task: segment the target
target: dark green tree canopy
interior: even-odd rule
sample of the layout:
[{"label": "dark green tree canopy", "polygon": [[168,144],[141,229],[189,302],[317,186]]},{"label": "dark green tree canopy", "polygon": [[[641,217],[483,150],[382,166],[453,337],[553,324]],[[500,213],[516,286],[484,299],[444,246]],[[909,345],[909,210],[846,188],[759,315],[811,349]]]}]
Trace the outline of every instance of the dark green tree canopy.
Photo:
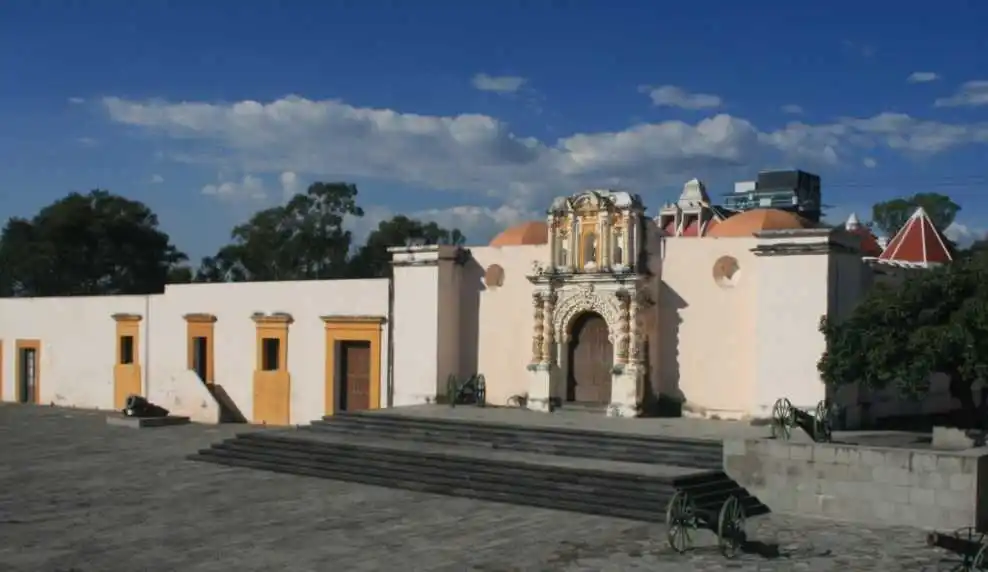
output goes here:
[{"label": "dark green tree canopy", "polygon": [[[826,351],[817,365],[823,380],[832,387],[861,381],[865,387],[879,389],[891,387],[908,396],[919,396],[928,391],[931,373],[938,372],[949,376],[951,394],[961,402],[968,423],[975,423],[978,405],[974,402],[972,384],[988,377],[988,256],[980,254],[931,270],[914,273],[898,286],[876,286],[845,321],[837,322],[822,321],[821,330],[826,339]],[[984,409],[988,392],[983,392],[980,408]]]},{"label": "dark green tree canopy", "polygon": [[409,218],[401,214],[380,223],[377,229],[370,233],[365,243],[350,260],[350,275],[354,277],[386,277],[391,275],[389,247],[402,246],[411,240],[419,239],[428,244],[464,245],[465,238],[459,229],[446,230],[434,222],[424,222]]},{"label": "dark green tree canopy", "polygon": [[171,244],[169,236],[159,229],[157,216],[144,204],[101,190],[94,190],[87,194],[73,193],[45,207],[33,219],[13,218],[8,221],[0,236],[0,293],[5,296],[44,296],[141,294],[162,292],[169,276],[186,257]]},{"label": "dark green tree canopy", "polygon": [[227,281],[279,281],[341,278],[346,275],[348,254],[351,247],[351,233],[342,227],[347,216],[360,217],[364,213],[356,202],[358,192],[356,186],[348,183],[316,183],[310,185],[306,192],[295,196],[285,205],[262,210],[251,217],[249,221],[234,228],[231,234],[232,243],[220,249],[216,255],[204,259],[196,277],[198,281],[210,282]]},{"label": "dark green tree canopy", "polygon": [[946,195],[935,193],[919,193],[908,197],[895,199],[875,204],[872,208],[872,223],[890,237],[894,236],[905,224],[918,207],[922,207],[926,212],[935,226],[943,232],[954,220],[961,207]]}]

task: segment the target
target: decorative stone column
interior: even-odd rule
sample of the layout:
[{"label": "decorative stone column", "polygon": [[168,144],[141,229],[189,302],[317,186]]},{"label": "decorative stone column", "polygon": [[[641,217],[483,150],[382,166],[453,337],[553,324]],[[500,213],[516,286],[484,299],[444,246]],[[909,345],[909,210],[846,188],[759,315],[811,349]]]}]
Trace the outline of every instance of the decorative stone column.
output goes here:
[{"label": "decorative stone column", "polygon": [[609,269],[611,264],[611,252],[612,244],[611,239],[609,215],[605,214],[600,214],[600,236],[599,240],[600,248],[600,267],[603,271]]},{"label": "decorative stone column", "polygon": [[534,311],[533,316],[532,357],[528,369],[530,377],[526,403],[528,409],[547,412],[551,411],[551,382],[552,366],[549,360],[551,350],[552,324],[547,324],[546,299],[549,295],[544,292],[534,292],[532,298]]},{"label": "decorative stone column", "polygon": [[[608,408],[608,416],[633,417],[638,415],[639,389],[641,385],[642,374],[640,349],[639,304],[636,292],[623,292],[620,301],[620,325],[621,331],[616,363],[612,376],[612,387],[611,402]],[[622,354],[627,357],[622,359]]]},{"label": "decorative stone column", "polygon": [[624,215],[624,225],[625,231],[622,237],[624,243],[623,246],[623,262],[625,267],[633,267],[633,254],[631,248],[631,237],[633,232],[630,214],[626,212]]},{"label": "decorative stone column", "polygon": [[628,311],[628,315],[630,346],[629,350],[630,358],[629,360],[631,364],[636,366],[641,363],[641,345],[640,341],[639,304],[637,294],[630,296]]},{"label": "decorative stone column", "polygon": [[568,265],[571,271],[575,272],[582,268],[582,266],[579,255],[578,240],[579,242],[579,227],[578,220],[575,214],[571,214],[570,217],[569,247]]},{"label": "decorative stone column", "polygon": [[548,223],[548,230],[549,234],[548,238],[550,258],[549,267],[553,270],[558,269],[560,260],[559,246],[557,238],[558,230],[558,222],[554,215],[550,215]]},{"label": "decorative stone column", "polygon": [[627,291],[622,291],[617,294],[620,305],[620,321],[617,339],[618,344],[617,348],[616,365],[623,365],[628,362],[629,354],[629,343],[630,339],[629,328],[629,309],[630,297]]},{"label": "decorative stone column", "polygon": [[535,292],[532,296],[534,313],[533,318],[532,352],[531,363],[536,364],[541,363],[542,349],[544,338],[545,325],[544,320],[544,307],[541,292]]},{"label": "decorative stone column", "polygon": [[554,334],[553,327],[554,312],[557,296],[555,292],[550,291],[542,296],[543,306],[543,330],[541,354],[541,362],[550,366],[557,365],[553,355]]}]

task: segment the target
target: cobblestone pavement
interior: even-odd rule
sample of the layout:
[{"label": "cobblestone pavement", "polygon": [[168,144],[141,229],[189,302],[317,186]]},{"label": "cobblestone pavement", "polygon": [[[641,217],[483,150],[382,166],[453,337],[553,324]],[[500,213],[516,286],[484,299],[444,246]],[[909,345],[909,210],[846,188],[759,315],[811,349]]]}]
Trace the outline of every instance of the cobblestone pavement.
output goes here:
[{"label": "cobblestone pavement", "polygon": [[759,542],[778,545],[779,558],[745,555],[734,562],[725,560],[716,552],[713,534],[698,532],[696,550],[684,556],[667,549],[663,527],[613,519],[396,491],[321,480],[220,467],[182,460],[185,455],[230,435],[244,427],[180,427],[138,430],[106,426],[103,416],[92,412],[0,405],[0,572],[321,571],[588,571],[843,571],[847,572],[949,570],[942,554],[925,547],[921,530],[870,527],[773,515],[749,521],[749,535]]}]

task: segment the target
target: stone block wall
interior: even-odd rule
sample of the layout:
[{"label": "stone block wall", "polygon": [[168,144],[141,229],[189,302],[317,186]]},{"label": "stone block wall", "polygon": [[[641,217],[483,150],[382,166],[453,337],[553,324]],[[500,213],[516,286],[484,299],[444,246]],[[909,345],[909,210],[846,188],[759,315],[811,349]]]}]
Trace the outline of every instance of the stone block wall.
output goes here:
[{"label": "stone block wall", "polygon": [[988,526],[988,448],[963,451],[942,451],[867,447],[833,444],[796,443],[763,439],[759,440],[726,440],[724,446],[724,465],[727,473],[776,512],[805,514],[872,524],[881,523],[950,531],[967,526]]}]

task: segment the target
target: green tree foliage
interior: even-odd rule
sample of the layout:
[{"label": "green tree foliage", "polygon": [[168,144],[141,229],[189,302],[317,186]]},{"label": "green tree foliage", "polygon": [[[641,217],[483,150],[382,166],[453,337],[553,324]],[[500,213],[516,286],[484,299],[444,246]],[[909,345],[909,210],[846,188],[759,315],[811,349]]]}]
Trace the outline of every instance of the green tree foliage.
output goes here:
[{"label": "green tree foliage", "polygon": [[45,207],[33,219],[11,218],[0,233],[0,296],[44,296],[142,294],[162,292],[169,276],[186,257],[171,244],[169,236],[159,229],[157,216],[144,204],[101,190],[94,190],[87,194],[73,193]]},{"label": "green tree foliage", "polygon": [[204,258],[195,279],[202,282],[251,281],[276,281],[342,278],[346,275],[348,254],[351,248],[352,235],[342,227],[347,216],[360,217],[364,213],[355,201],[358,193],[356,186],[348,183],[316,183],[311,184],[306,192],[296,195],[285,205],[262,210],[254,215],[245,223],[234,228],[231,234],[232,243],[220,249],[216,256]]},{"label": "green tree foliage", "polygon": [[894,236],[905,224],[918,207],[923,207],[935,226],[943,232],[954,220],[961,207],[948,196],[937,193],[919,193],[908,197],[895,199],[875,204],[872,208],[872,223],[890,237]]},{"label": "green tree foliage", "polygon": [[877,286],[845,321],[831,323],[824,319],[820,326],[826,340],[826,349],[817,366],[824,381],[834,387],[859,381],[866,387],[874,389],[895,388],[904,396],[920,396],[928,390],[931,372],[941,372],[950,378],[950,393],[962,404],[965,425],[984,424],[987,392],[982,392],[980,404],[974,402],[972,384],[988,377],[988,255],[979,254],[940,268],[912,275],[899,286]]},{"label": "green tree foliage", "polygon": [[459,229],[446,230],[434,222],[424,222],[408,218],[402,214],[380,223],[377,229],[370,233],[365,244],[357,252],[350,261],[350,275],[354,277],[386,277],[391,275],[391,256],[388,247],[402,246],[413,240],[421,240],[428,244],[464,245],[465,238]]},{"label": "green tree foliage", "polygon": [[354,252],[353,237],[344,227],[347,217],[363,217],[363,210],[357,204],[358,191],[355,185],[344,183],[317,183],[311,185],[306,192],[295,196],[287,204],[257,212],[247,223],[237,226],[232,232],[232,243],[220,249],[216,255],[204,259],[195,276],[196,281],[205,282],[306,280],[389,276],[391,258],[387,247],[404,245],[410,239],[422,239],[431,244],[463,244],[463,237],[459,230],[447,230],[432,222],[425,223],[400,215],[381,223],[370,235],[366,243]]}]

